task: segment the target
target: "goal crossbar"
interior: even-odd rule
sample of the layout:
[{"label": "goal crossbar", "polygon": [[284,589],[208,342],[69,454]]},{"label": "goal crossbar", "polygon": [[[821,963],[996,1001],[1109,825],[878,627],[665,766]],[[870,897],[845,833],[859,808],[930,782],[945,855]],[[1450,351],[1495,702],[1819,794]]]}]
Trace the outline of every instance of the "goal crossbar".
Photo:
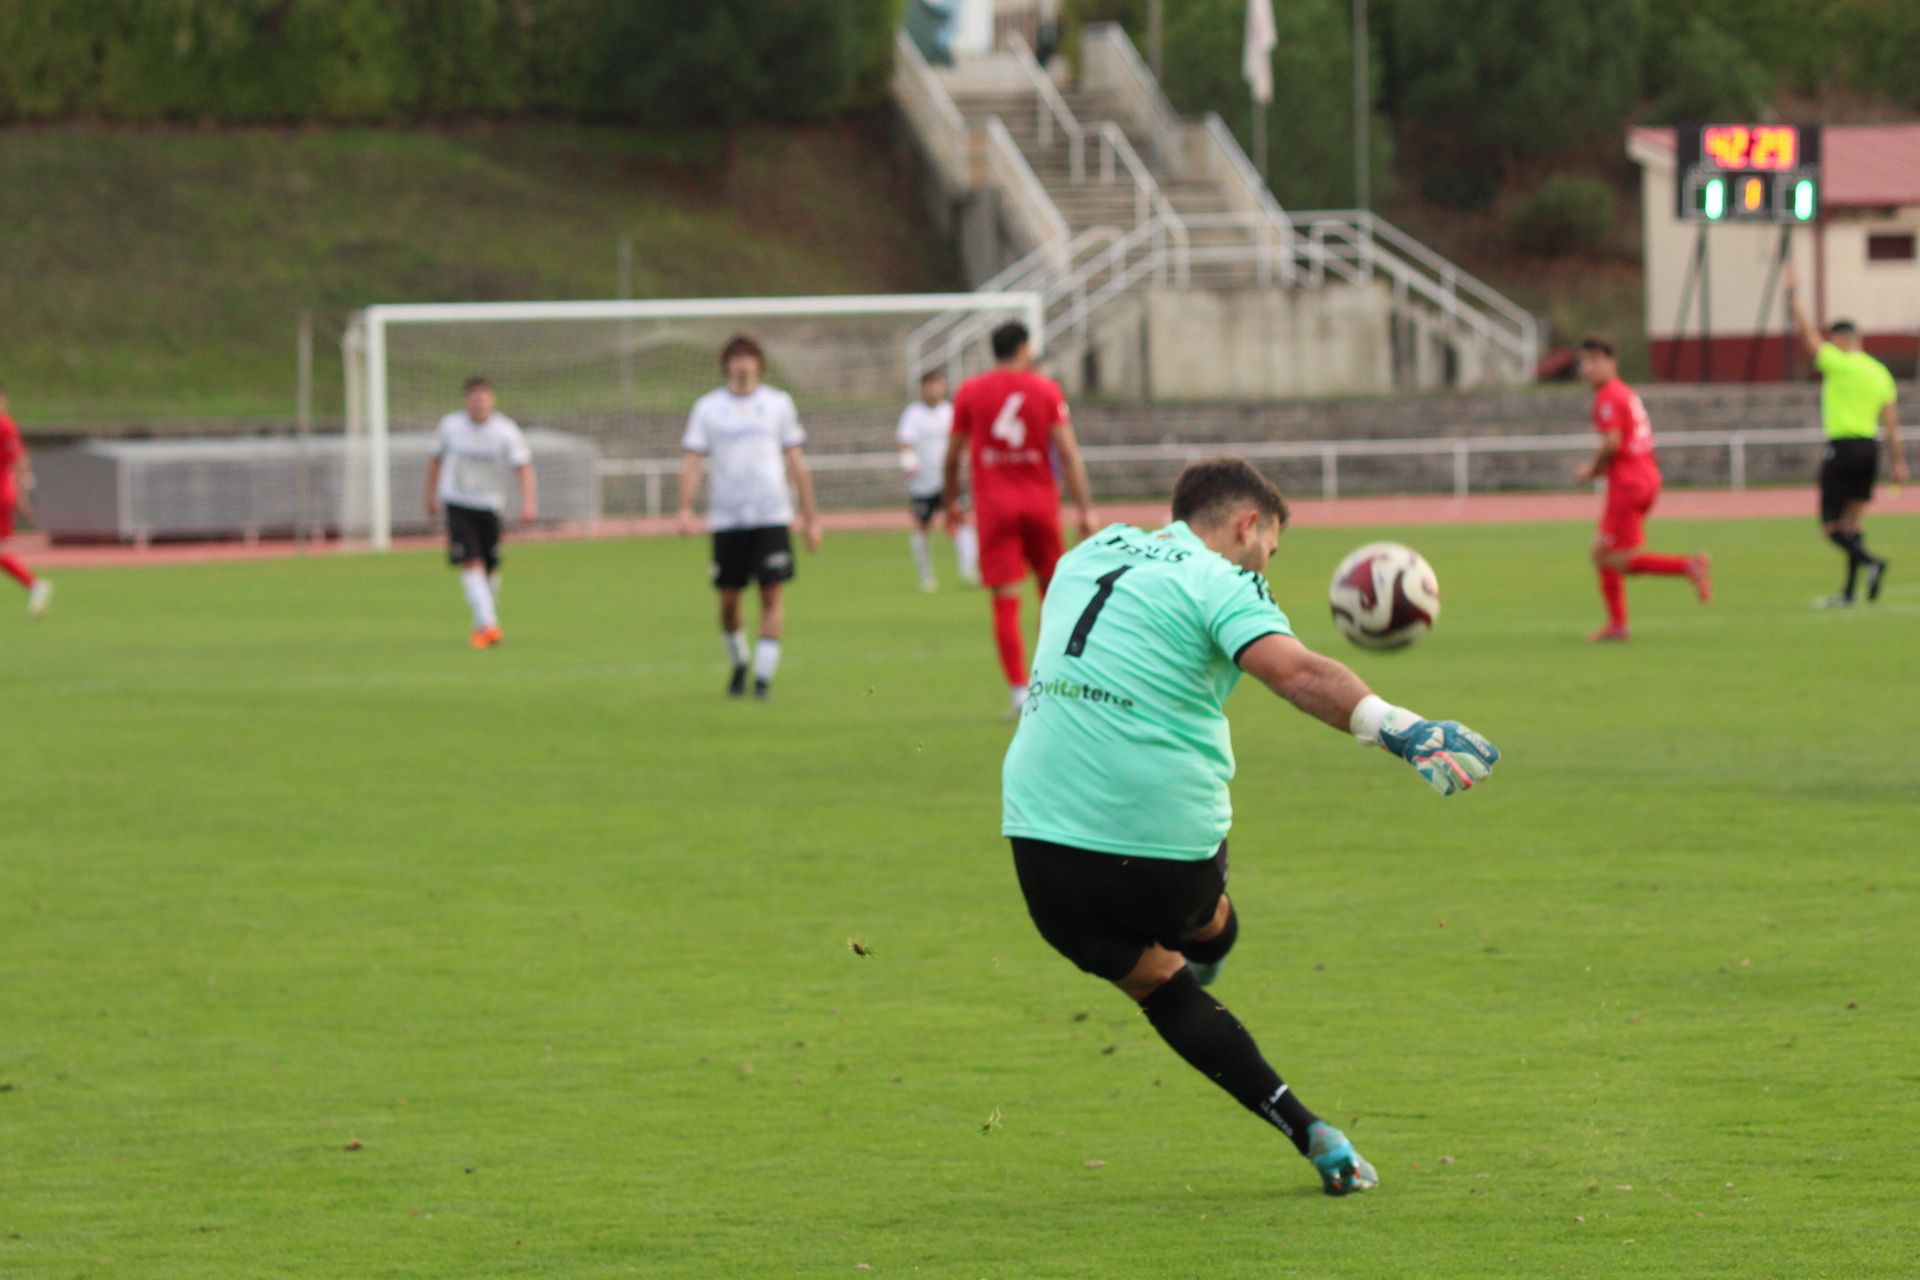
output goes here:
[{"label": "goal crossbar", "polygon": [[[389,340],[392,330],[414,325],[523,324],[605,321],[738,321],[745,325],[764,320],[923,316],[929,319],[996,313],[1023,320],[1037,352],[1043,330],[1043,301],[1036,291],[646,300],[375,304],[354,313],[342,343],[346,360],[349,434],[363,439],[365,496],[365,522],[369,543],[379,551],[391,547],[393,514]],[[903,365],[903,382],[913,380]]]}]

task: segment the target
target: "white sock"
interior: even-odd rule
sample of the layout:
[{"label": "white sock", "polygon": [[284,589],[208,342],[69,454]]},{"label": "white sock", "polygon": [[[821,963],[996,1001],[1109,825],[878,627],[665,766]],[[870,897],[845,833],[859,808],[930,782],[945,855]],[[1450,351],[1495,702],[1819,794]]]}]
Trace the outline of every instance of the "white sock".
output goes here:
[{"label": "white sock", "polygon": [[781,656],[781,639],[762,636],[758,641],[755,654],[754,673],[757,679],[771,682],[777,670]]},{"label": "white sock", "polygon": [[921,581],[927,582],[934,580],[934,573],[930,558],[928,538],[926,532],[916,529],[910,533],[910,544],[914,561]]},{"label": "white sock", "polygon": [[977,578],[979,570],[979,558],[977,532],[972,524],[961,526],[954,536],[956,552],[961,576],[970,579]]},{"label": "white sock", "polygon": [[487,629],[498,625],[492,593],[484,569],[476,567],[462,569],[460,576],[463,593],[472,611],[475,630]]},{"label": "white sock", "polygon": [[743,628],[723,633],[723,639],[730,662],[734,668],[747,666],[749,654],[746,632]]}]

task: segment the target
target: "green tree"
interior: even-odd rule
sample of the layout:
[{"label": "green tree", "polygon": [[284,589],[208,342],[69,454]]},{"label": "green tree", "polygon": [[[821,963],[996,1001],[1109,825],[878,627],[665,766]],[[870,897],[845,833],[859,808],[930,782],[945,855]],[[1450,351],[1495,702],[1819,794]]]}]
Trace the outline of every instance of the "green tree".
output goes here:
[{"label": "green tree", "polygon": [[1675,39],[1649,47],[1647,84],[1659,87],[1647,113],[1651,119],[1662,122],[1757,118],[1765,110],[1773,95],[1774,78],[1743,43],[1703,16],[1695,15]]},{"label": "green tree", "polygon": [[[1355,200],[1351,21],[1348,0],[1280,0],[1274,5],[1278,42],[1273,52],[1274,100],[1267,108],[1269,184],[1283,205],[1301,208],[1344,206]],[[1166,0],[1164,87],[1171,102],[1184,113],[1218,112],[1244,146],[1251,150],[1252,105],[1242,68],[1246,0]],[[1121,21],[1137,44],[1144,44],[1146,4],[1141,0],[1080,0],[1067,6],[1064,24],[1069,36],[1087,21]],[[1374,121],[1371,154],[1373,191],[1385,191],[1391,171],[1391,139],[1382,122]]]},{"label": "green tree", "polygon": [[1516,157],[1560,155],[1623,123],[1638,94],[1646,0],[1387,0],[1384,16],[1389,65],[1386,87],[1388,105],[1404,129],[1441,137],[1458,156],[1481,165],[1498,166]]}]

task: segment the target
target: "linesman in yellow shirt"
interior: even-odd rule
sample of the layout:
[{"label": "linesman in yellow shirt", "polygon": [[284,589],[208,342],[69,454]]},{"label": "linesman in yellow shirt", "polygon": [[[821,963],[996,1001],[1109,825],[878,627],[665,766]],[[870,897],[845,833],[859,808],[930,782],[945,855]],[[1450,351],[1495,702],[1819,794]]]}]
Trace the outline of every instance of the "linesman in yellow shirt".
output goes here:
[{"label": "linesman in yellow shirt", "polygon": [[1872,498],[1879,465],[1879,439],[1883,426],[1890,454],[1890,472],[1895,484],[1906,484],[1909,475],[1900,435],[1895,381],[1886,366],[1864,350],[1857,328],[1850,320],[1835,320],[1825,341],[1810,323],[1797,295],[1797,276],[1791,263],[1786,268],[1787,301],[1799,339],[1822,377],[1821,414],[1827,441],[1820,473],[1820,518],[1826,536],[1848,557],[1843,590],[1818,602],[1822,608],[1853,607],[1860,571],[1865,568],[1867,602],[1879,599],[1889,562],[1866,551],[1862,528],[1864,513]]}]

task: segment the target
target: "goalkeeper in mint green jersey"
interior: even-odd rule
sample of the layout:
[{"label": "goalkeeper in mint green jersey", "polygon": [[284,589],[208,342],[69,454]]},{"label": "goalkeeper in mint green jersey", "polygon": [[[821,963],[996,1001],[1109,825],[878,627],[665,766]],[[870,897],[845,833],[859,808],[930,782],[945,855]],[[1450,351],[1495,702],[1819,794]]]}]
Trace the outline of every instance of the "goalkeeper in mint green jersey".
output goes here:
[{"label": "goalkeeper in mint green jersey", "polygon": [[1289,1138],[1335,1196],[1378,1186],[1377,1174],[1338,1130],[1318,1119],[1268,1064],[1244,1026],[1202,988],[1213,981],[1238,935],[1238,918],[1225,892],[1234,762],[1224,703],[1245,671],[1303,712],[1405,760],[1443,797],[1485,781],[1500,754],[1489,742],[1454,721],[1430,721],[1383,701],[1343,664],[1313,653],[1294,638],[1262,575],[1288,519],[1286,503],[1275,487],[1243,459],[1222,458],[1191,464],[1175,484],[1171,525],[1154,531],[1111,525],[1063,556],[1045,602],[1028,698],[1003,768],[1003,825],[1030,914],[1045,940],[1084,971],[1113,982],[1139,1004],[1155,1029],[1180,1056]]}]

